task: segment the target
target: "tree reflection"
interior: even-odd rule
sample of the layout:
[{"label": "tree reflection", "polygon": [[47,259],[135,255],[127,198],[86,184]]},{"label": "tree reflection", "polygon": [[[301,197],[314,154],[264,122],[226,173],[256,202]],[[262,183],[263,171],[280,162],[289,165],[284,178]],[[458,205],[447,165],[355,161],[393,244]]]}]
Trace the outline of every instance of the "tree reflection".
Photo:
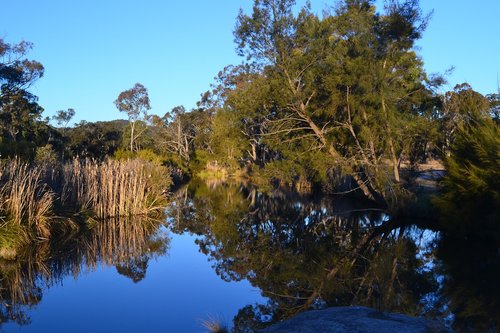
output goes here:
[{"label": "tree reflection", "polygon": [[55,237],[51,242],[42,242],[20,247],[17,251],[15,260],[0,259],[0,324],[11,320],[21,325],[30,324],[30,319],[27,313],[27,309],[36,305],[41,301],[44,291],[54,285],[61,283],[64,278],[68,276],[78,277],[82,271],[93,270],[100,264],[115,266],[119,273],[130,278],[135,284],[145,277],[148,261],[152,258],[163,255],[168,251],[169,241],[165,231],[157,221],[132,219],[115,219],[98,222],[92,222],[89,230],[81,231],[76,235]]},{"label": "tree reflection", "polygon": [[452,233],[444,233],[439,245],[437,252],[440,264],[439,268],[444,277],[442,294],[454,318],[453,328],[459,332],[494,332],[500,330],[500,243],[492,237],[480,236],[460,237]]},{"label": "tree reflection", "polygon": [[390,220],[382,211],[351,200],[328,197],[304,197],[277,192],[269,196],[234,185],[225,185],[211,189],[199,183],[178,193],[170,212],[172,228],[178,232],[187,230],[201,236],[197,241],[202,251],[210,257],[217,273],[225,280],[247,279],[263,293],[270,301],[269,305],[243,308],[235,320],[235,327],[262,327],[255,320],[263,317],[267,321],[281,320],[303,310],[322,306],[365,305],[384,310],[401,312],[418,315],[424,312],[425,305],[422,301],[425,295],[437,290],[438,285],[431,271],[426,268],[426,258],[419,254],[420,250],[414,240],[415,230],[404,226],[401,221]]},{"label": "tree reflection", "polygon": [[[454,330],[466,332],[492,332],[500,328],[500,243],[499,230],[485,232],[480,227],[476,233],[463,234],[446,228],[439,233],[418,229],[410,224],[416,222],[393,219],[374,207],[345,198],[319,197],[308,197],[278,192],[266,195],[242,186],[227,184],[211,188],[199,182],[179,190],[169,211],[171,229],[177,233],[189,232],[199,235],[197,241],[202,252],[208,256],[220,277],[226,281],[247,279],[269,299],[268,304],[248,305],[240,310],[234,321],[234,332],[251,332],[262,328],[271,322],[284,319],[303,310],[328,306],[363,305],[386,311],[428,316],[440,319],[452,318]],[[481,210],[467,215],[481,220]],[[419,225],[433,225],[425,220]],[[443,214],[441,220],[449,218]]]}]

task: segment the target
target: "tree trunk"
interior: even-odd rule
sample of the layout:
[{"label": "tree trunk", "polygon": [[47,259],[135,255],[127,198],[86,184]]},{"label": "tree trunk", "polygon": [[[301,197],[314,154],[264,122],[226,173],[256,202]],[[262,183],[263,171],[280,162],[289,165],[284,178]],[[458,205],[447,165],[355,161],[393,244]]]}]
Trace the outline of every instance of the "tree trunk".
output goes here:
[{"label": "tree trunk", "polygon": [[135,121],[132,121],[131,123],[131,127],[130,144],[130,151],[133,152],[134,150],[134,145],[133,147],[134,142],[134,138],[135,132],[134,134],[135,126]]},{"label": "tree trunk", "polygon": [[395,182],[398,183],[400,182],[400,178],[398,164],[398,160],[396,156],[395,148],[394,147],[391,127],[389,119],[389,115],[386,108],[385,99],[383,95],[382,94],[381,103],[385,119],[385,125],[387,133],[387,140],[389,147],[390,152],[390,156],[393,167],[393,171]]},{"label": "tree trunk", "polygon": [[[342,157],[337,151],[333,145],[329,141],[326,137],[324,133],[316,124],[307,114],[307,110],[309,102],[314,95],[314,91],[305,103],[304,102],[300,95],[300,89],[296,88],[287,71],[284,71],[288,82],[289,87],[293,94],[296,102],[297,103],[294,109],[297,115],[303,119],[309,126],[323,146],[327,148],[330,155],[337,161],[341,161]],[[363,179],[357,174],[353,172],[352,176],[355,181],[366,197],[372,200],[377,201],[373,194],[369,187]],[[367,181],[370,183],[370,180]]]}]

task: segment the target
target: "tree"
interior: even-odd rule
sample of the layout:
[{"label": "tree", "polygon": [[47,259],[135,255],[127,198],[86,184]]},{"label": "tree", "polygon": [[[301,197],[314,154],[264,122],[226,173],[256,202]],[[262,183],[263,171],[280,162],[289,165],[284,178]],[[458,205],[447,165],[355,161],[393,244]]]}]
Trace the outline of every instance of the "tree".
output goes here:
[{"label": "tree", "polygon": [[[427,17],[423,17],[416,1],[390,1],[382,14],[377,14],[371,1],[342,1],[334,12],[321,19],[310,12],[307,5],[295,16],[292,11],[293,0],[255,0],[252,16],[240,13],[235,32],[238,53],[247,57],[258,70],[260,85],[269,87],[259,111],[264,114],[267,142],[283,156],[293,160],[302,159],[314,151],[314,160],[325,162],[319,168],[331,170],[352,177],[359,188],[369,199],[389,199],[399,181],[399,167],[407,125],[422,115],[417,112],[424,104],[421,98],[427,94],[429,83],[420,60],[412,48],[426,25]],[[251,106],[263,100],[254,94],[254,100],[246,98]],[[234,94],[245,94],[245,90],[237,86]]]},{"label": "tree", "polygon": [[2,133],[2,151],[10,155],[23,155],[33,152],[34,146],[40,136],[40,132],[46,130],[45,126],[41,121],[41,115],[43,108],[38,105],[36,96],[28,92],[28,88],[36,81],[43,76],[44,70],[43,65],[36,61],[26,59],[26,55],[32,48],[32,44],[24,41],[17,44],[9,44],[0,39],[0,130]]},{"label": "tree", "polygon": [[57,111],[55,117],[54,115],[52,119],[54,119],[55,120],[59,127],[67,127],[69,121],[73,118],[75,114],[75,110],[71,108],[68,108],[67,111],[61,110]]},{"label": "tree", "polygon": [[192,133],[190,130],[190,125],[186,118],[186,111],[184,106],[173,107],[171,111],[166,113],[162,119],[167,127],[168,128],[165,134],[165,138],[163,142],[166,145],[167,151],[175,152],[181,160],[189,162],[190,156],[190,144],[192,140]]},{"label": "tree", "polygon": [[269,94],[269,85],[264,77],[258,72],[254,66],[246,65],[241,65],[237,66],[229,66],[219,73],[218,80],[219,86],[219,90],[224,91],[220,112],[227,113],[233,120],[226,125],[232,124],[234,139],[241,141],[242,150],[244,153],[244,159],[249,163],[263,165],[265,161],[268,148],[264,141],[264,135],[266,131],[265,124],[267,114],[266,105]]},{"label": "tree", "polygon": [[141,83],[136,83],[133,88],[121,92],[118,97],[114,102],[119,111],[127,113],[130,125],[130,151],[137,151],[138,149],[135,143],[138,137],[144,132],[146,127],[137,132],[135,131],[137,126],[138,121],[148,121],[148,116],[147,111],[151,109],[147,90]]},{"label": "tree", "polygon": [[447,172],[443,180],[440,193],[432,200],[440,210],[440,218],[441,236],[438,245],[437,257],[442,261],[443,293],[448,302],[447,306],[454,316],[454,330],[483,332],[494,331],[499,327],[500,310],[499,302],[500,289],[496,281],[500,280],[500,262],[498,252],[500,245],[500,125],[489,113],[482,96],[466,86],[466,90],[457,89],[447,94],[448,102],[456,106],[454,117],[447,117],[446,120],[455,119],[453,130],[449,155],[444,159]]},{"label": "tree", "polygon": [[43,76],[44,70],[43,65],[37,61],[25,59],[25,57],[32,48],[34,44],[23,41],[17,44],[10,45],[0,38],[0,57],[2,60],[0,63],[0,82],[2,88],[19,89],[26,89]]},{"label": "tree", "polygon": [[[472,89],[470,85],[466,83],[462,83],[455,86],[453,90],[446,93],[443,97],[442,115],[440,120],[443,145],[442,149],[446,156],[450,156],[450,150],[456,139],[458,130],[468,124],[470,125],[480,119],[485,119],[490,118],[490,103],[487,98]],[[494,103],[491,104],[494,108]]]},{"label": "tree", "polygon": [[497,123],[483,113],[474,112],[475,104],[470,104],[471,112],[467,114],[471,117],[457,127],[450,154],[445,160],[447,174],[443,181],[443,192],[435,201],[443,214],[442,223],[445,230],[464,236],[480,235],[495,238],[500,244],[500,232],[498,211],[500,211],[500,127]]},{"label": "tree", "polygon": [[67,129],[66,133],[68,141],[67,147],[71,157],[93,158],[98,160],[102,160],[108,156],[113,155],[120,146],[123,140],[123,135],[125,128],[130,124],[125,120],[114,120],[116,121],[102,122],[87,122],[83,121],[77,124],[73,127]]},{"label": "tree", "polygon": [[499,87],[499,92],[495,94],[489,94],[485,97],[489,100],[490,104],[490,114],[496,122],[500,121],[500,89]]}]

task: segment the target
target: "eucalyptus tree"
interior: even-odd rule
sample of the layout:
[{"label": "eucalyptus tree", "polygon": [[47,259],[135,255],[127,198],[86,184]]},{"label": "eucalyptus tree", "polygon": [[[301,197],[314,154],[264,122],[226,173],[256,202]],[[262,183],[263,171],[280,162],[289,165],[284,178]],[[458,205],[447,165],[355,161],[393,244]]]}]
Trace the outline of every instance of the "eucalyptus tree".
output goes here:
[{"label": "eucalyptus tree", "polygon": [[136,142],[138,138],[142,135],[147,128],[147,126],[143,126],[138,132],[136,130],[140,122],[145,122],[149,119],[148,112],[151,108],[147,89],[141,83],[136,83],[133,87],[120,93],[114,103],[120,112],[125,112],[129,118],[130,130],[130,151],[137,151],[138,149]]},{"label": "eucalyptus tree", "polygon": [[43,108],[37,103],[38,99],[35,95],[31,94],[28,90],[44,73],[44,68],[42,64],[34,60],[30,60],[26,58],[33,45],[31,43],[23,41],[17,44],[8,44],[0,37],[0,130],[2,133],[2,141],[6,141],[2,148],[9,154],[23,154],[27,153],[26,148],[33,148],[34,143],[38,140],[42,132],[47,130],[46,126],[41,120],[41,115]]},{"label": "eucalyptus tree", "polygon": [[251,164],[261,164],[265,158],[264,154],[266,149],[263,136],[262,135],[265,131],[266,100],[269,93],[269,86],[266,81],[253,66],[245,65],[229,66],[219,73],[218,80],[219,84],[217,89],[221,91],[222,104],[219,109],[221,116],[215,115],[212,124],[217,131],[214,131],[213,141],[217,141],[216,136],[221,136],[224,131],[228,132],[232,138],[231,145],[240,159],[244,159]]},{"label": "eucalyptus tree", "polygon": [[151,117],[153,128],[153,138],[156,142],[156,148],[174,160],[178,166],[182,166],[184,169],[187,168],[193,153],[193,143],[196,134],[195,127],[195,122],[191,120],[196,116],[196,113],[188,113],[183,106],[176,106],[162,117],[154,115]]},{"label": "eucalyptus tree", "polygon": [[75,115],[75,110],[71,108],[68,108],[67,111],[63,110],[59,110],[57,111],[55,116],[52,117],[60,127],[66,127],[69,125],[68,124]]}]

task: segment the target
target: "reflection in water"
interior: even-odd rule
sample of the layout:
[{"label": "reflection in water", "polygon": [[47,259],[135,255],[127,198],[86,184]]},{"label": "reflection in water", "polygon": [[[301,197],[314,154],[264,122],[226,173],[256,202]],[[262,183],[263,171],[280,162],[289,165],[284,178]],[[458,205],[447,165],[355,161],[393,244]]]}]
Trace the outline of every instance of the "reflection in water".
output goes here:
[{"label": "reflection in water", "polygon": [[1,299],[0,308],[0,322],[14,321],[21,325],[30,323],[30,319],[26,313],[28,308],[35,306],[40,302],[44,291],[54,285],[60,284],[66,276],[73,276],[77,278],[82,272],[95,270],[99,264],[105,264],[110,266],[114,265],[119,273],[130,278],[133,282],[138,282],[145,277],[148,261],[152,258],[165,254],[168,249],[169,241],[158,222],[147,220],[125,219],[116,219],[92,223],[91,228],[77,235],[66,238],[62,236],[49,242],[42,242],[23,247],[17,250],[15,260],[0,259],[0,295]]},{"label": "reflection in water", "polygon": [[[234,332],[249,332],[308,309],[328,306],[363,305],[383,310],[439,318],[453,318],[455,330],[469,332],[498,330],[500,314],[500,256],[498,239],[486,233],[466,237],[447,232],[440,234],[419,229],[403,221],[392,218],[379,209],[351,199],[325,196],[309,197],[276,192],[266,195],[242,186],[228,184],[213,186],[194,182],[176,193],[168,210],[167,224],[174,233],[189,233],[197,235],[197,245],[209,259],[218,275],[227,281],[248,279],[268,299],[268,303],[244,306],[234,318]],[[14,232],[0,228],[0,322],[30,323],[28,309],[39,304],[45,291],[52,286],[61,284],[66,276],[78,277],[83,272],[95,270],[99,265],[115,266],[117,272],[137,283],[145,278],[150,259],[165,254],[170,244],[161,223],[150,221],[110,220],[102,223],[90,223],[88,230],[61,234],[49,242],[39,242],[30,246],[11,247]]]},{"label": "reflection in water", "polygon": [[[200,236],[197,241],[202,252],[209,256],[218,275],[225,281],[247,279],[269,299],[269,304],[250,305],[240,310],[234,321],[234,332],[261,328],[272,322],[283,319],[307,309],[327,306],[364,305],[387,311],[441,318],[448,316],[448,310],[453,311],[456,322],[473,320],[471,311],[480,311],[469,307],[465,310],[462,303],[456,304],[459,289],[468,290],[468,278],[453,278],[455,273],[450,265],[460,266],[460,261],[452,247],[448,250],[455,263],[447,260],[444,250],[440,251],[442,262],[432,261],[436,253],[435,242],[423,242],[421,238],[429,233],[390,218],[381,211],[348,199],[325,197],[304,197],[276,192],[269,196],[238,186],[228,184],[211,188],[199,182],[177,192],[170,210],[170,224],[175,233],[190,232]],[[498,280],[498,255],[491,257],[497,266],[492,266]],[[496,315],[488,324],[483,316],[485,327],[494,327]],[[490,288],[494,296],[498,300],[498,287]],[[498,310],[498,301],[488,304]],[[479,290],[472,289],[474,294],[481,298]],[[447,284],[438,283],[443,275]],[[486,274],[483,269],[478,275]]]},{"label": "reflection in water", "polygon": [[498,332],[500,328],[500,243],[488,237],[470,237],[464,238],[451,235],[444,235],[440,241],[437,253],[440,265],[439,269],[445,277],[443,291],[443,295],[448,301],[449,310],[454,314],[454,327],[457,331],[470,332]]}]

